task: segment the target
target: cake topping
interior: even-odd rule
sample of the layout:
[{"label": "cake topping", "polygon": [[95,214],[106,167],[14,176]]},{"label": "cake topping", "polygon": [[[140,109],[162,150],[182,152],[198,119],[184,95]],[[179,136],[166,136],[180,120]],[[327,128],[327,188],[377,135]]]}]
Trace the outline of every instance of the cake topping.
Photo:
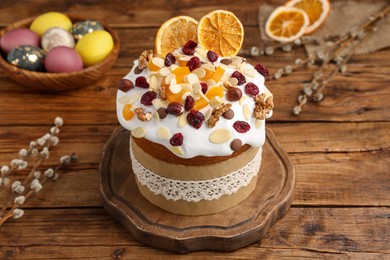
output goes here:
[{"label": "cake topping", "polygon": [[231,137],[231,133],[228,129],[222,128],[221,128],[212,132],[209,137],[210,142],[217,144],[219,144],[227,142]]},{"label": "cake topping", "polygon": [[248,104],[244,104],[242,108],[242,110],[244,117],[246,120],[250,119],[251,115],[250,109]]},{"label": "cake topping", "polygon": [[195,102],[193,97],[191,95],[187,95],[185,99],[185,106],[184,106],[186,111],[191,110],[193,107]]},{"label": "cake topping", "polygon": [[242,145],[242,141],[239,139],[235,139],[231,142],[230,147],[233,151],[237,151],[241,149]]},{"label": "cake topping", "polygon": [[177,133],[175,134],[174,134],[170,140],[170,144],[173,146],[179,146],[183,144],[183,135],[181,133]]},{"label": "cake topping", "polygon": [[171,65],[176,63],[176,59],[174,55],[172,53],[168,53],[165,58],[164,63],[165,66],[167,67],[171,66]]},{"label": "cake topping", "polygon": [[233,118],[234,116],[234,111],[232,109],[228,109],[227,111],[222,114],[222,115],[224,118],[229,120]]},{"label": "cake topping", "polygon": [[207,56],[210,62],[214,62],[218,60],[218,54],[216,52],[212,51],[208,51],[207,54]]},{"label": "cake topping", "polygon": [[269,70],[262,64],[257,64],[256,63],[255,68],[263,77],[268,77],[269,75]]},{"label": "cake topping", "polygon": [[241,89],[235,87],[232,87],[228,88],[226,95],[227,100],[231,101],[233,102],[238,101],[240,100],[242,96],[242,92]]},{"label": "cake topping", "polygon": [[135,83],[136,86],[142,88],[149,88],[149,84],[144,76],[139,76],[141,77],[137,77]]},{"label": "cake topping", "polygon": [[187,115],[187,120],[190,125],[197,129],[199,129],[202,125],[202,124],[205,119],[204,115],[200,112],[196,110],[192,109]]},{"label": "cake topping", "polygon": [[245,133],[249,131],[250,130],[250,126],[247,122],[243,121],[236,121],[233,125],[234,129],[238,132],[241,133]]},{"label": "cake topping", "polygon": [[132,136],[136,138],[143,138],[145,136],[146,132],[145,128],[141,127],[138,127],[134,129],[131,132]]},{"label": "cake topping", "polygon": [[152,101],[157,98],[157,93],[153,91],[149,91],[147,92],[146,92],[142,95],[141,100],[141,104],[145,105],[146,106],[150,106],[152,105]]},{"label": "cake topping", "polygon": [[266,115],[272,110],[274,106],[273,101],[273,96],[269,96],[266,100],[266,94],[262,93],[262,94],[257,96],[254,98],[256,106],[254,110],[253,114],[256,119],[265,119]]},{"label": "cake topping", "polygon": [[158,137],[165,139],[169,139],[171,138],[171,134],[168,128],[164,127],[162,127],[158,129],[157,132]]},{"label": "cake topping", "polygon": [[259,92],[259,89],[254,83],[250,82],[245,85],[245,93],[252,96],[256,96]]},{"label": "cake topping", "polygon": [[231,77],[236,78],[237,80],[237,85],[241,85],[247,82],[246,81],[246,80],[244,75],[238,71],[236,69],[235,73],[234,71]]},{"label": "cake topping", "polygon": [[231,104],[220,104],[222,105],[217,108],[214,108],[210,117],[208,120],[208,125],[210,128],[214,127],[219,120],[220,116],[222,115],[229,110],[230,110]]},{"label": "cake topping", "polygon": [[134,86],[134,85],[132,81],[128,79],[121,79],[118,83],[118,89],[124,92],[126,92],[135,87]]},{"label": "cake topping", "polygon": [[[200,155],[210,156],[221,155],[229,155],[234,151],[231,140],[236,140],[234,148],[240,147],[245,143],[259,148],[264,142],[264,119],[272,114],[273,104],[272,95],[264,85],[264,78],[261,73],[265,74],[267,70],[263,65],[259,64],[254,67],[243,58],[233,55],[227,56],[225,51],[221,49],[207,49],[200,39],[198,43],[195,38],[184,41],[185,34],[171,28],[160,29],[169,31],[169,37],[174,33],[178,33],[177,38],[184,43],[180,46],[174,40],[171,47],[166,40],[156,39],[156,53],[149,51],[142,52],[139,59],[134,62],[134,67],[126,77],[119,82],[117,101],[118,118],[121,124],[132,132],[136,129],[135,137],[141,136],[153,142],[162,144],[179,156],[185,158],[190,158]],[[232,22],[230,15],[225,16],[225,11],[215,13],[208,18],[217,17],[224,23],[226,18]],[[176,26],[174,21],[186,21],[191,24],[195,22],[186,18],[172,18],[170,24],[161,26]],[[216,38],[211,31],[209,37]],[[227,34],[228,39],[236,36]],[[175,139],[170,133],[176,133]]]},{"label": "cake topping", "polygon": [[[151,50],[146,50],[142,52],[138,59],[138,68],[140,72],[147,67],[148,62],[153,56],[153,51]],[[140,73],[135,73],[138,74]]]},{"label": "cake topping", "polygon": [[168,113],[167,114],[167,109],[163,107],[161,107],[157,110],[158,116],[159,114],[160,119],[163,119],[167,117]]},{"label": "cake topping", "polygon": [[169,103],[169,104],[167,108],[167,113],[172,115],[177,116],[181,115],[184,111],[183,105],[180,103],[176,102],[173,102]]}]

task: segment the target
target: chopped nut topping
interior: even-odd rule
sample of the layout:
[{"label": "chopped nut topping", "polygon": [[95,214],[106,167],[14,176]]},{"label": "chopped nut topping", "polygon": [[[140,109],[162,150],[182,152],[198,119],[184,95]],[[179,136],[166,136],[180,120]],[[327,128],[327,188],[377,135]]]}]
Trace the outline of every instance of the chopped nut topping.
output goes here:
[{"label": "chopped nut topping", "polygon": [[224,88],[227,90],[230,88],[235,87],[230,81],[227,81],[223,83]]},{"label": "chopped nut topping", "polygon": [[208,125],[210,128],[214,127],[219,120],[220,116],[231,108],[232,105],[229,103],[227,104],[221,104],[218,108],[214,108],[209,119],[208,120]]},{"label": "chopped nut topping", "polygon": [[266,94],[262,93],[263,94],[254,97],[255,103],[255,107],[253,113],[253,114],[256,119],[261,119],[261,120],[265,119],[266,115],[267,114],[274,108],[273,97],[274,96],[268,96],[270,97],[266,98]]},{"label": "chopped nut topping", "polygon": [[159,89],[160,99],[162,100],[166,100],[167,98],[166,87],[165,87],[161,85],[161,87]]},{"label": "chopped nut topping", "polygon": [[136,114],[138,119],[141,121],[147,121],[151,120],[152,116],[152,114],[148,112],[149,113],[144,113],[143,109],[141,108],[137,108],[135,109],[134,110],[135,114]]},{"label": "chopped nut topping", "polygon": [[152,50],[146,50],[142,52],[138,59],[138,68],[142,70],[146,68],[147,66],[148,61],[152,59],[153,57],[154,51]]}]

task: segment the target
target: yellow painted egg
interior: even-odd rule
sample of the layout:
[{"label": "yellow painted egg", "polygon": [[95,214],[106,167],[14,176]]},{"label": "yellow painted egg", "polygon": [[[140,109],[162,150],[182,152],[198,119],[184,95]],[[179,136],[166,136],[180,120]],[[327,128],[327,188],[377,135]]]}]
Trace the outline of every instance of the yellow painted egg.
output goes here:
[{"label": "yellow painted egg", "polygon": [[42,36],[47,29],[54,27],[59,27],[64,29],[68,31],[72,28],[72,23],[71,21],[65,14],[57,12],[48,12],[39,16],[34,20],[30,26],[30,30],[35,31],[38,35]]},{"label": "yellow painted egg", "polygon": [[93,31],[92,33],[87,34],[81,39],[77,43],[75,49],[80,55],[82,59],[85,66],[93,65],[98,63],[105,59],[111,52],[113,48],[114,44],[113,38],[112,38],[111,34],[106,31],[101,30],[97,31]]}]

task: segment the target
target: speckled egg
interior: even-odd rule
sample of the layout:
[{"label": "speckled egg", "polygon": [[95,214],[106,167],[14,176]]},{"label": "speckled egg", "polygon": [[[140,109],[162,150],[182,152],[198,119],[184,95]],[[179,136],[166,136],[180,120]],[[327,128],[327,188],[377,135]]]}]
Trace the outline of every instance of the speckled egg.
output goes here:
[{"label": "speckled egg", "polygon": [[34,71],[40,71],[44,69],[44,64],[45,52],[41,49],[37,47],[33,46],[23,45],[13,49],[8,53],[7,57],[7,61],[12,64],[22,69]]},{"label": "speckled egg", "polygon": [[53,47],[46,55],[45,62],[45,67],[48,72],[71,72],[78,71],[83,69],[83,64],[82,60],[80,56],[74,49],[64,46]]},{"label": "speckled egg", "polygon": [[88,66],[96,64],[100,62],[106,58],[111,52],[114,46],[114,42],[112,36],[106,31],[99,30],[85,35],[82,39],[78,41],[75,48],[77,52],[81,55],[84,65]]},{"label": "speckled egg", "polygon": [[39,16],[34,20],[30,26],[30,29],[35,32],[39,35],[42,36],[45,32],[47,30],[53,27],[59,27],[64,29],[68,31],[72,28],[72,23],[70,19],[64,14],[57,12],[48,12]]},{"label": "speckled egg", "polygon": [[2,51],[6,54],[12,50],[13,49],[21,45],[28,45],[32,46],[39,47],[39,35],[32,31],[26,28],[17,28],[19,29],[14,29],[7,32],[2,36],[0,40],[0,44]]},{"label": "speckled egg", "polygon": [[70,48],[74,48],[75,44],[75,42],[72,36],[69,32],[62,28],[56,27],[55,27],[48,29],[42,36],[41,40],[41,44],[42,48],[46,51],[48,51],[55,47],[60,46],[65,46]]},{"label": "speckled egg", "polygon": [[74,24],[71,30],[71,33],[75,39],[80,40],[86,34],[91,33],[94,31],[100,30],[104,30],[104,28],[102,24],[98,21],[97,20],[93,20],[87,19],[89,20],[80,21]]}]

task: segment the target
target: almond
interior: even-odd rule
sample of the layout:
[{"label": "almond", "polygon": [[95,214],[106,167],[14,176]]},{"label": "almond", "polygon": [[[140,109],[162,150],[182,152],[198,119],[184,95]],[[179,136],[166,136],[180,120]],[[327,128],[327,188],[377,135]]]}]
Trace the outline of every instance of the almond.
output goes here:
[{"label": "almond", "polygon": [[132,136],[136,138],[143,138],[145,136],[146,132],[146,131],[143,127],[139,127],[134,129],[131,131]]},{"label": "almond", "polygon": [[224,128],[220,128],[212,132],[209,137],[209,141],[216,144],[220,144],[229,141],[231,138],[231,134],[229,130]]}]

